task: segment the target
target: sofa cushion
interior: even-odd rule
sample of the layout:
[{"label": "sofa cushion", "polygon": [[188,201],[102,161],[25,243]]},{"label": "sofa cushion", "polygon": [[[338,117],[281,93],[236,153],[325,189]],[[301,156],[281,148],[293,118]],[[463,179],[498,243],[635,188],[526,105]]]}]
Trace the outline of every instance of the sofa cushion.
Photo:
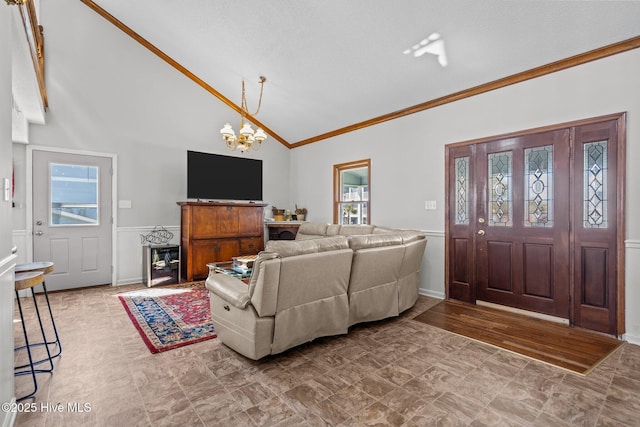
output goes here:
[{"label": "sofa cushion", "polygon": [[345,236],[357,235],[370,234],[372,233],[375,227],[372,225],[342,225],[339,234]]},{"label": "sofa cushion", "polygon": [[274,253],[278,256],[282,258],[299,255],[329,251],[349,248],[347,238],[343,236],[333,236],[314,239],[296,240],[271,240],[266,243],[265,251]]},{"label": "sofa cushion", "polygon": [[301,224],[298,230],[298,235],[324,236],[326,235],[328,224],[315,223],[311,222],[305,222]]},{"label": "sofa cushion", "polygon": [[376,226],[372,232],[374,234],[384,234],[397,232],[398,230],[382,227],[380,227]]},{"label": "sofa cushion", "polygon": [[326,233],[327,236],[331,236],[340,235],[341,224],[328,224],[327,228]]},{"label": "sofa cushion", "polygon": [[228,275],[222,274],[216,274],[214,275],[210,275],[206,282],[206,287],[212,292],[222,298],[222,299],[236,307],[244,309],[249,304],[250,298],[247,286],[242,282]]},{"label": "sofa cushion", "polygon": [[355,251],[361,249],[386,246],[401,245],[403,241],[402,237],[397,234],[367,234],[365,235],[353,235],[348,237],[349,247]]},{"label": "sofa cushion", "polygon": [[405,244],[419,240],[425,239],[427,237],[422,232],[414,230],[401,230],[399,233],[403,240],[404,245]]},{"label": "sofa cushion", "polygon": [[277,256],[276,254],[264,251],[258,254],[258,256],[254,262],[252,269],[252,271],[249,282],[249,297],[253,296],[257,282],[259,276],[261,271],[261,266],[264,261],[276,258]]}]

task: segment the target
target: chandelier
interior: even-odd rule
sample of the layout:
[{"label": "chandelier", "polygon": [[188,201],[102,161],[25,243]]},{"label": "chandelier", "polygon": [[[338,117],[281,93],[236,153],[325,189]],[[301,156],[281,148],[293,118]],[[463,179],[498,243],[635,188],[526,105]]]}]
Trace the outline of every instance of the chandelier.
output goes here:
[{"label": "chandelier", "polygon": [[21,5],[26,3],[26,0],[5,0],[8,6],[9,5]]},{"label": "chandelier", "polygon": [[[242,92],[241,109],[240,113],[241,117],[241,121],[239,135],[237,136],[229,123],[226,123],[224,127],[219,131],[230,150],[237,150],[243,152],[253,150],[259,150],[263,141],[267,139],[267,135],[260,127],[254,132],[249,122],[244,121],[249,114],[246,100],[244,80],[242,82]],[[251,116],[257,115],[260,109],[263,92],[263,87],[266,80],[265,76],[260,76],[259,81],[261,86],[259,100],[257,110]]]}]

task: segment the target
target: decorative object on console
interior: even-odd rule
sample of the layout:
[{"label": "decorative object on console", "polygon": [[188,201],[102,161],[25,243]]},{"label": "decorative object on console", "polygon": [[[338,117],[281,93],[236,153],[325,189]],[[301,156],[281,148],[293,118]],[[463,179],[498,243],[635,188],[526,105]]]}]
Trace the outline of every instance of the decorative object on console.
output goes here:
[{"label": "decorative object on console", "polygon": [[141,240],[141,245],[146,243],[158,245],[163,244],[167,244],[174,237],[173,233],[169,231],[165,228],[157,224],[151,232],[145,235],[140,234]]},{"label": "decorative object on console", "polygon": [[244,79],[242,82],[242,90],[241,109],[240,113],[241,117],[241,122],[239,136],[236,136],[234,131],[230,124],[226,123],[224,127],[219,131],[225,141],[229,149],[242,151],[259,150],[263,141],[267,139],[267,135],[260,127],[254,132],[249,122],[245,122],[246,116],[253,116],[257,115],[260,109],[261,105],[264,84],[267,78],[261,75],[259,79],[260,87],[260,92],[258,106],[255,113],[249,115],[245,92]]},{"label": "decorative object on console", "polygon": [[305,208],[298,208],[297,203],[295,206],[295,211],[296,219],[300,221],[304,221],[307,213],[307,209]]},{"label": "decorative object on console", "polygon": [[284,218],[285,212],[285,210],[283,209],[279,209],[275,206],[272,207],[272,212],[274,219],[274,221],[284,221],[285,217]]}]

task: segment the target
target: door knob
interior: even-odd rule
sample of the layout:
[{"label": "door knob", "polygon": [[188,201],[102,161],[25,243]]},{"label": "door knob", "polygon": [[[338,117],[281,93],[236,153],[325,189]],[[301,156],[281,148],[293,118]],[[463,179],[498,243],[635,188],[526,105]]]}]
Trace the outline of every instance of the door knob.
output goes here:
[{"label": "door knob", "polygon": [[479,230],[477,233],[478,235],[483,236],[486,234],[485,230]]},{"label": "door knob", "polygon": [[40,236],[43,235],[43,232],[41,231],[37,231],[34,233],[36,236]]}]

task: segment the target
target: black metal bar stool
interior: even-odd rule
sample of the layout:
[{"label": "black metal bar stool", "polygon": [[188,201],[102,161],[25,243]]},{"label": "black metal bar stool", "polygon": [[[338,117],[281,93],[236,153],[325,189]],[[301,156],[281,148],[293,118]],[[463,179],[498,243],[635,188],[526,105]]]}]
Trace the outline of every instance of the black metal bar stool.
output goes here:
[{"label": "black metal bar stool", "polygon": [[[29,366],[29,369],[21,370],[14,370],[15,376],[31,374],[34,388],[32,392],[16,399],[18,401],[34,396],[38,389],[36,373],[45,372],[51,372],[54,367],[53,362],[46,339],[45,332],[43,327],[37,302],[33,288],[44,282],[44,275],[42,271],[31,271],[29,272],[21,272],[15,274],[15,287],[16,299],[21,319],[22,327],[26,345],[14,350],[26,349],[29,360],[29,364],[16,367],[18,369]],[[36,369],[32,354],[32,346],[30,345],[21,302],[19,291],[27,289],[31,289],[35,308],[41,331],[44,345],[48,357],[40,362],[48,361],[50,366],[48,369]]]},{"label": "black metal bar stool", "polygon": [[[53,341],[47,341],[30,344],[33,346],[50,345],[56,345],[57,349],[56,354],[54,354],[50,357],[57,357],[61,355],[62,349],[61,342],[59,337],[47,291],[45,279],[42,282],[43,291],[47,304],[48,309],[55,338]],[[39,271],[46,275],[54,271],[54,263],[49,261],[42,262],[21,263],[16,265],[15,270],[16,273]],[[37,364],[43,363],[49,359],[42,359],[33,363]],[[29,365],[22,365],[15,368],[23,368]],[[15,350],[21,350],[24,347],[20,347]]]}]

